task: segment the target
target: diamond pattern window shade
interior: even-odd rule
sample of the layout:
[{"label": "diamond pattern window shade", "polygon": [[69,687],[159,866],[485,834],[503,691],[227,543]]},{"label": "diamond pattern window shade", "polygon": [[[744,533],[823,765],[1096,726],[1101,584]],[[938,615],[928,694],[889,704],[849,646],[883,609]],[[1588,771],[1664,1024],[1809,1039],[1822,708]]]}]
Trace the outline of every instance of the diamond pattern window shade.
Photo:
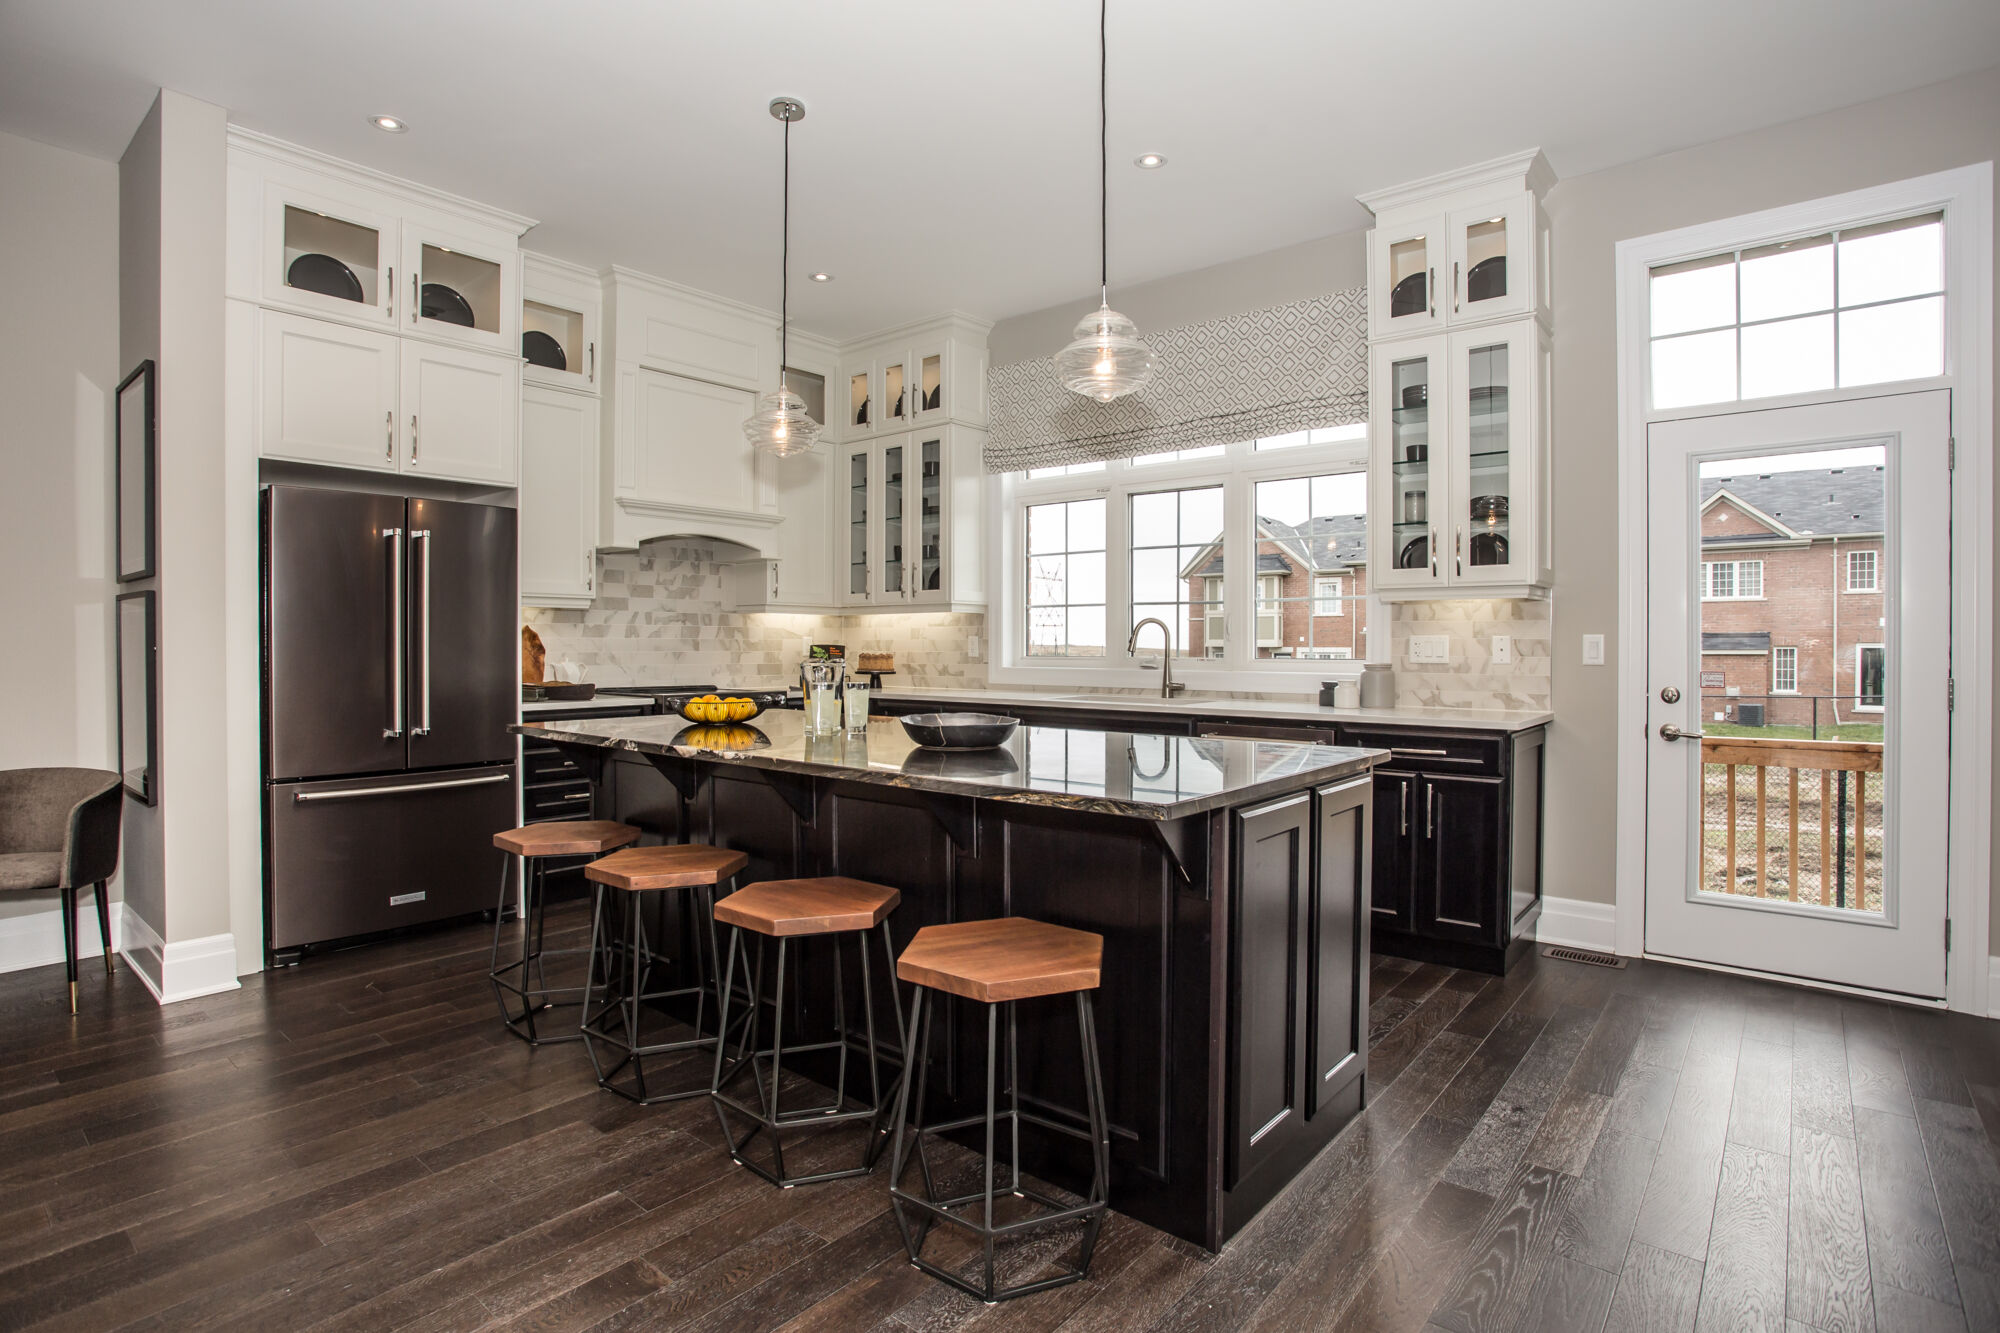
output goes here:
[{"label": "diamond pattern window shade", "polygon": [[1224,444],[1364,421],[1367,416],[1366,288],[1358,287],[1299,302],[1142,335],[1160,356],[1160,371],[1141,393],[1100,405],[1062,388],[1051,356],[989,370],[989,431],[984,460],[991,473],[1102,461],[1206,445]]}]

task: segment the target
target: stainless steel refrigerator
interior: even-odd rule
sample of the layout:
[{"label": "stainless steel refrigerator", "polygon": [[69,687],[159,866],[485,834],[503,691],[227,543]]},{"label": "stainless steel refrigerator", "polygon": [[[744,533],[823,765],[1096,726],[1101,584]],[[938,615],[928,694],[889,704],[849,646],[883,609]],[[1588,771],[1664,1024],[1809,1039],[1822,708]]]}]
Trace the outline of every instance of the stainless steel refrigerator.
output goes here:
[{"label": "stainless steel refrigerator", "polygon": [[295,961],[303,947],[492,908],[501,860],[491,836],[515,823],[515,745],[506,729],[518,714],[516,511],[487,505],[273,484],[262,495],[263,704],[266,800],[266,946],[273,962]]}]

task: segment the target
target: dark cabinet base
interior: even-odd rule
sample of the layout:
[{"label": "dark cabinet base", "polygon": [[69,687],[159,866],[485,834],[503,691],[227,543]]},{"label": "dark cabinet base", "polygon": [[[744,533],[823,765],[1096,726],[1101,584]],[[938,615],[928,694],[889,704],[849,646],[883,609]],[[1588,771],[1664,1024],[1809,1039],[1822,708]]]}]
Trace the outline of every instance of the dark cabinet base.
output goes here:
[{"label": "dark cabinet base", "polygon": [[1375,953],[1496,975],[1503,975],[1522,961],[1536,944],[1528,930],[1540,915],[1537,907],[1522,925],[1522,932],[1504,946],[1439,939],[1385,928],[1378,922],[1373,930],[1372,943]]}]

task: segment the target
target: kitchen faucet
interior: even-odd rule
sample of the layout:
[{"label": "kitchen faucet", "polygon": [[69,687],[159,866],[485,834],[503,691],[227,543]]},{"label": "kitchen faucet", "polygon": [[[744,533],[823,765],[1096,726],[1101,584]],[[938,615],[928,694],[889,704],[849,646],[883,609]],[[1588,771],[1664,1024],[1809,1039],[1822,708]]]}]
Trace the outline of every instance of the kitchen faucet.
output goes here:
[{"label": "kitchen faucet", "polygon": [[[1164,641],[1161,660],[1162,680],[1161,694],[1163,698],[1173,698],[1185,687],[1173,681],[1171,674],[1171,658],[1173,647],[1172,632],[1164,622],[1155,617],[1147,617],[1137,622],[1133,627],[1127,646],[1128,655],[1134,654],[1140,631],[1147,624],[1156,625],[1161,629]],[[1143,669],[1151,669],[1151,664],[1142,664]]]}]

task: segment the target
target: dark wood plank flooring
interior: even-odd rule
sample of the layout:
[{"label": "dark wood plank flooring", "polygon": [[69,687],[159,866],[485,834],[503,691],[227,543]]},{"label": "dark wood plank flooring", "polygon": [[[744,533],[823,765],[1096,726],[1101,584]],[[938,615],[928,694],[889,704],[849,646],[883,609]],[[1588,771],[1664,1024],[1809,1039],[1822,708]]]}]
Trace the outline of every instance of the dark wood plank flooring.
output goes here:
[{"label": "dark wood plank flooring", "polygon": [[[1535,959],[1503,980],[1380,958],[1374,966],[1370,1107],[1219,1257],[1113,1216],[1087,1283],[989,1309],[919,1275],[903,1261],[881,1174],[782,1193],[729,1164],[705,1102],[638,1109],[596,1089],[578,1046],[531,1050],[502,1032],[484,979],[486,931],[469,926],[312,960],[228,994],[160,1009],[127,971],[107,981],[86,961],[79,1018],[68,1018],[58,968],[0,976],[0,1328],[148,1328],[915,1330],[1384,1330],[2000,1330],[2000,1025],[1659,965],[1612,970]],[[1055,1239],[1014,1257],[1013,1274],[1029,1274],[1062,1257]]]}]

